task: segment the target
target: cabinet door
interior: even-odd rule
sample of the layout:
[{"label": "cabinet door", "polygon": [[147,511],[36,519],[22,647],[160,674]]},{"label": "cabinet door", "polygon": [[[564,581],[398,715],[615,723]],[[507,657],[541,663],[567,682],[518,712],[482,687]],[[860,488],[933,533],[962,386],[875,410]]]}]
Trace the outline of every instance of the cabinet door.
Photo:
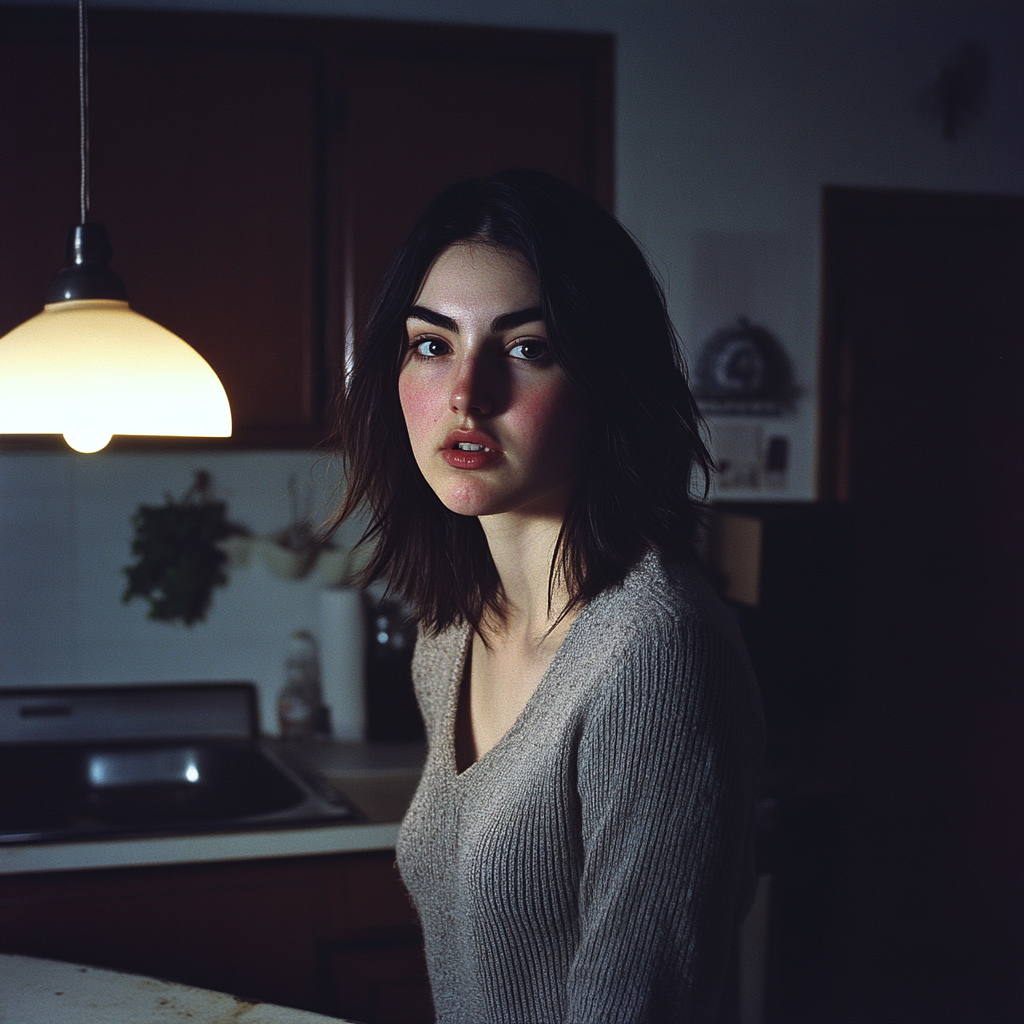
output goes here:
[{"label": "cabinet door", "polygon": [[317,427],[320,416],[316,393],[322,338],[316,336],[313,278],[317,219],[314,112],[316,99],[315,54],[309,49],[163,42],[146,38],[93,46],[93,206],[95,219],[108,226],[132,305],[190,342],[207,358],[224,383],[241,439],[253,441]]},{"label": "cabinet door", "polygon": [[344,171],[347,251],[359,257],[351,260],[349,339],[365,322],[375,289],[389,259],[428,202],[447,185],[466,178],[484,176],[512,167],[527,167],[550,172],[594,194],[593,123],[594,98],[589,67],[580,60],[519,56],[507,53],[454,54],[425,46],[408,53],[344,57],[341,96],[344,106]]},{"label": "cabinet door", "polygon": [[335,879],[335,904],[344,910],[327,921],[319,955],[326,972],[324,995],[326,1013],[370,1024],[429,1024],[434,1020],[433,1005],[427,974],[422,936],[416,914],[390,852],[347,857],[342,898],[338,898],[340,877]]},{"label": "cabinet door", "polygon": [[[454,180],[511,166],[533,166],[557,173],[611,204],[611,37],[316,19],[101,10],[91,14],[91,219],[106,226],[133,307],[181,336],[205,356],[222,379],[231,402],[236,433],[228,442],[114,438],[116,447],[310,447],[331,433],[331,393],[388,256],[431,196]],[[0,336],[39,311],[48,280],[61,268],[66,231],[78,218],[77,68],[74,12],[57,8],[0,8],[0,310]],[[4,445],[56,447],[56,439],[5,440]]]},{"label": "cabinet door", "polygon": [[[244,999],[261,1000],[313,1010],[319,1009],[317,946],[325,910],[344,921],[344,904],[318,874],[321,858],[206,865],[190,865],[13,875],[0,878],[0,950],[141,974],[226,992]],[[334,856],[332,868],[344,878],[345,858]]]},{"label": "cabinet door", "polygon": [[341,944],[331,950],[329,961],[330,976],[336,1003],[332,1010],[345,1018],[372,1024],[432,1024],[435,1018],[421,940],[407,939],[369,939]]},{"label": "cabinet door", "polygon": [[[90,57],[91,219],[106,226],[114,247],[113,266],[124,279],[132,306],[187,340],[213,365],[230,397],[238,441],[285,440],[289,433],[314,430],[321,419],[316,388],[322,362],[314,289],[317,223],[323,217],[317,203],[315,50],[256,39],[241,46],[229,37],[199,38],[194,31],[175,36],[164,21],[94,15]],[[78,220],[77,56],[73,42],[62,38],[55,23],[48,38],[17,39],[5,32],[0,90],[5,130],[0,150],[0,175],[21,187],[0,190],[0,277],[7,285],[0,296],[0,334],[38,311],[49,279],[62,265],[66,230]]]}]

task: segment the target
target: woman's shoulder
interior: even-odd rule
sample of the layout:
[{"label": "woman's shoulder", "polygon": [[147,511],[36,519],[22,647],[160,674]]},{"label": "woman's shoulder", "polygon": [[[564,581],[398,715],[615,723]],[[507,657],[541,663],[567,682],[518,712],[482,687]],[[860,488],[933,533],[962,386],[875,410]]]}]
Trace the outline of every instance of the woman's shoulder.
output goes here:
[{"label": "woman's shoulder", "polygon": [[651,633],[676,632],[682,627],[694,624],[731,629],[732,618],[722,604],[700,566],[693,561],[669,560],[652,550],[637,562],[619,585],[608,589],[593,602],[594,617],[604,626],[614,621],[634,635]]},{"label": "woman's shoulder", "polygon": [[604,670],[597,675],[588,697],[588,722],[601,747],[606,731],[659,729],[667,721],[687,721],[694,736],[708,730],[724,744],[749,753],[755,760],[762,745],[762,717],[758,689],[735,617],[719,598],[699,564],[671,561],[650,552],[629,572],[621,584],[596,598],[587,641],[594,646],[605,645]]},{"label": "woman's shoulder", "polygon": [[605,651],[602,692],[613,696],[632,686],[649,696],[663,690],[669,697],[680,688],[702,690],[723,685],[745,692],[756,693],[746,648],[732,613],[724,606],[699,565],[692,562],[670,561],[651,551],[632,568],[618,587],[610,588],[592,602],[581,643]]}]

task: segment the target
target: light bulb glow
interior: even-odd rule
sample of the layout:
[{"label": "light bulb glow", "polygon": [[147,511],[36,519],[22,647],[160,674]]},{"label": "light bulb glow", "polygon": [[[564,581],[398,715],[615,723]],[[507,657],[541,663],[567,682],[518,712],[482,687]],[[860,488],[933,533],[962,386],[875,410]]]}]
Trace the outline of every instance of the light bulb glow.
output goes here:
[{"label": "light bulb glow", "polygon": [[114,434],[227,437],[231,435],[231,414],[225,390],[209,364],[182,339],[129,308],[127,303],[114,300],[77,300],[48,304],[44,311],[0,338],[0,433],[61,433],[77,451],[96,451]]},{"label": "light bulb glow", "polygon": [[112,435],[103,428],[91,429],[85,428],[70,429],[65,431],[64,436],[65,442],[73,449],[81,453],[90,454],[101,450],[111,441]]}]

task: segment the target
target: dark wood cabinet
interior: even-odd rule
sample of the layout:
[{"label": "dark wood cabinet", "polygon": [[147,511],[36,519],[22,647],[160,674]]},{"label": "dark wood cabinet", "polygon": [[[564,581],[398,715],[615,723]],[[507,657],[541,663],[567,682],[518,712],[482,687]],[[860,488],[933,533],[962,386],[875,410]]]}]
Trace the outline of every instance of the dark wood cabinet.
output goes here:
[{"label": "dark wood cabinet", "polygon": [[393,851],[237,862],[0,876],[0,951],[51,958],[137,973],[226,992],[244,999],[267,1001],[378,1024],[417,1024],[434,1019],[417,918],[395,868]]},{"label": "dark wood cabinet", "polygon": [[[612,38],[602,35],[299,18],[98,10],[91,13],[91,218],[107,227],[133,308],[178,333],[203,354],[222,378],[232,404],[236,435],[228,442],[114,439],[117,446],[308,447],[329,435],[331,394],[388,258],[431,195],[458,179],[528,165],[557,174],[589,192],[610,208],[612,200]],[[0,336],[40,310],[44,288],[62,264],[65,233],[78,218],[78,161],[76,19],[71,9],[1,8],[0,21]]]}]

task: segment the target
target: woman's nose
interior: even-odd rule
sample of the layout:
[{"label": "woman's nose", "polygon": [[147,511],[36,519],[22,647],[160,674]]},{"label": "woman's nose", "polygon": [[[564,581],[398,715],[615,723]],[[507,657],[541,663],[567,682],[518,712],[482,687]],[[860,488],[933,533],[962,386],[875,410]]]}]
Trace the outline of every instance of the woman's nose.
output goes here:
[{"label": "woman's nose", "polygon": [[494,405],[493,386],[494,382],[488,379],[489,375],[483,360],[477,357],[469,357],[460,361],[453,383],[450,399],[451,409],[464,415],[489,415],[493,410]]}]

